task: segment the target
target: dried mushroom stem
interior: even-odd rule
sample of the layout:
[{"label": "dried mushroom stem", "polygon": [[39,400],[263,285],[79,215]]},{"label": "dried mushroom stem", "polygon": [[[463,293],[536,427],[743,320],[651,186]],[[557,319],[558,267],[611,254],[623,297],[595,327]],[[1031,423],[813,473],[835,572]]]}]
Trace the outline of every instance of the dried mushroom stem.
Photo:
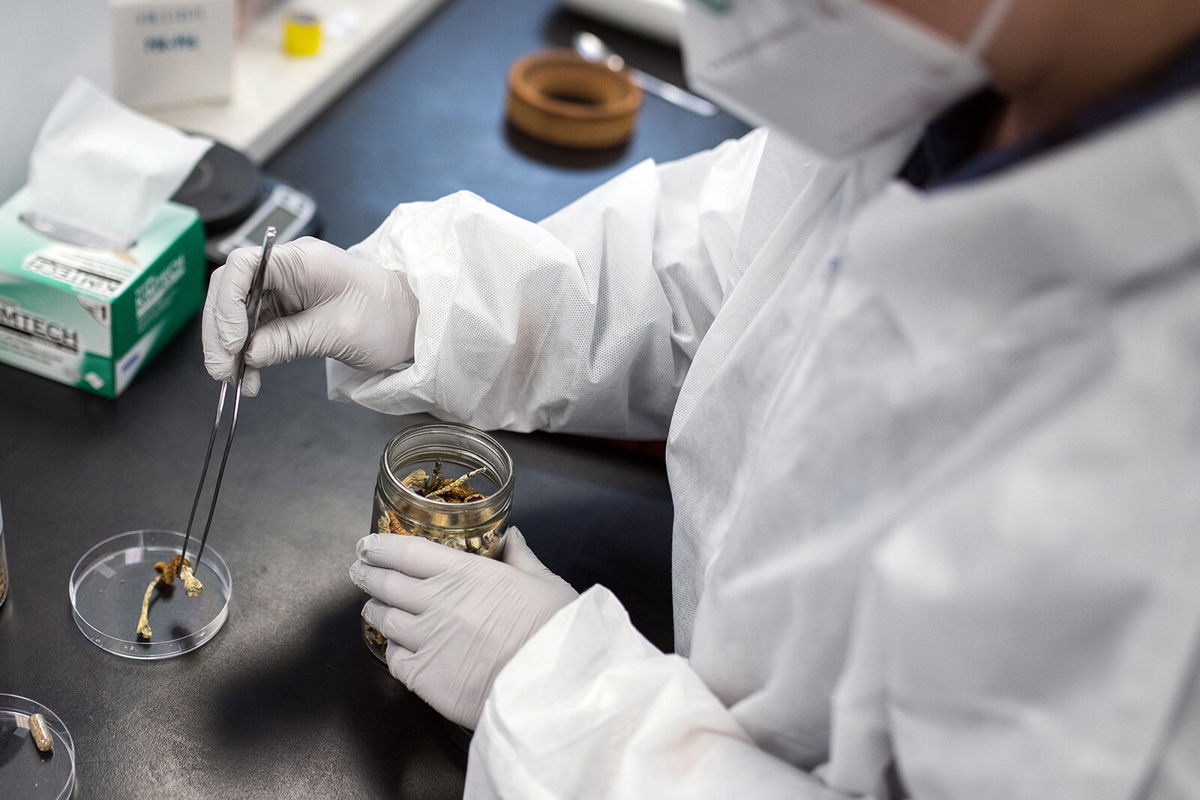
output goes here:
[{"label": "dried mushroom stem", "polygon": [[141,607],[140,615],[137,628],[137,636],[149,640],[152,636],[152,630],[148,620],[148,614],[149,604],[154,590],[162,578],[157,576],[148,586],[145,592]]},{"label": "dried mushroom stem", "polygon": [[464,484],[467,480],[480,474],[486,470],[485,466],[471,471],[443,486],[425,495],[426,499],[434,499]]},{"label": "dried mushroom stem", "polygon": [[424,490],[426,494],[438,486],[442,478],[441,472],[443,465],[441,459],[435,459],[435,465],[432,473],[425,483]]},{"label": "dried mushroom stem", "polygon": [[188,597],[195,597],[202,593],[204,587],[200,580],[196,578],[189,563],[185,560],[179,570],[179,575],[183,582],[186,593]]}]

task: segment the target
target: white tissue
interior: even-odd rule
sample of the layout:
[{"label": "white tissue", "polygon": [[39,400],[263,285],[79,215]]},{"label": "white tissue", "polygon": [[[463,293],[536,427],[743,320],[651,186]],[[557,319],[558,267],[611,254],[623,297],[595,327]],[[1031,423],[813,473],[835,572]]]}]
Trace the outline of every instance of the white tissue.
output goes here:
[{"label": "white tissue", "polygon": [[29,164],[29,206],[22,215],[27,223],[42,232],[74,244],[120,250],[128,247],[190,173],[197,161],[212,144],[208,139],[189,135],[127,109],[81,77],[71,83],[51,111],[39,133]]}]

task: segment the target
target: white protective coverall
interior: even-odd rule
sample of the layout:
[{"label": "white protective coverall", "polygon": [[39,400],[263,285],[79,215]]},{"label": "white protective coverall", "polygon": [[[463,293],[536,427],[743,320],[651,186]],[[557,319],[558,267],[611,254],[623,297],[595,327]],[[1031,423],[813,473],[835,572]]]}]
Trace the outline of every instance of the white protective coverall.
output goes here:
[{"label": "white protective coverall", "polygon": [[[371,375],[330,362],[330,394],[393,414],[426,411],[486,428],[541,429],[631,437],[665,436],[675,510],[674,589],[677,654],[662,654],[635,631],[614,595],[597,586],[557,613],[499,674],[472,743],[466,795],[543,798],[785,797],[796,798],[885,797],[889,762],[911,796],[922,798],[1200,798],[1200,191],[1200,95],[1195,94],[984,179],[930,193],[880,179],[866,204],[848,203],[847,173],[761,131],[673,164],[639,164],[538,225],[520,220],[467,193],[399,207],[356,251],[405,274],[420,303],[414,365]],[[891,175],[900,149],[873,155],[868,173]]]}]

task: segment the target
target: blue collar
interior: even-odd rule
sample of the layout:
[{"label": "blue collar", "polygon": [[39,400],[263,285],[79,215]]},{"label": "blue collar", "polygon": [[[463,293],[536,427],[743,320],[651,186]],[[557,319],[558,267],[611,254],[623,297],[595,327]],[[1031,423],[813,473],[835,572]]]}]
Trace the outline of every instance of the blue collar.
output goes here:
[{"label": "blue collar", "polygon": [[988,89],[959,103],[933,122],[900,172],[900,177],[918,188],[933,190],[982,178],[1118,123],[1132,119],[1200,85],[1200,40],[1196,40],[1166,66],[1139,83],[1109,97],[1055,129],[1003,148],[976,155],[982,139],[995,123],[1003,107],[1003,98]]}]

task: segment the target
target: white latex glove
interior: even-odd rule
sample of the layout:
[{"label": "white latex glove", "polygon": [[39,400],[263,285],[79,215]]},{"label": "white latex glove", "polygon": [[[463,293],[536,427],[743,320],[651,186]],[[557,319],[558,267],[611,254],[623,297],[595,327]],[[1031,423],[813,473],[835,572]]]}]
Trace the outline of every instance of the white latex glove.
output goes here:
[{"label": "white latex glove", "polygon": [[[260,385],[259,368],[307,357],[330,357],[356,368],[372,371],[388,369],[412,360],[417,304],[404,276],[321,240],[308,237],[274,247],[264,280],[264,294],[259,326],[247,352],[243,395],[256,396]],[[236,359],[247,332],[246,298],[260,257],[261,248],[244,248],[233,251],[224,266],[212,272],[203,317],[203,341],[206,369],[215,380],[233,379]]]},{"label": "white latex glove", "polygon": [[579,596],[571,586],[547,569],[532,552],[515,526],[507,531],[503,560],[498,561],[463,552],[414,536],[371,534],[361,540],[357,548],[359,559],[350,569],[351,580],[374,598],[364,605],[362,617],[389,639],[386,655],[390,673],[449,720],[474,729],[497,674],[529,638],[560,609]]}]

